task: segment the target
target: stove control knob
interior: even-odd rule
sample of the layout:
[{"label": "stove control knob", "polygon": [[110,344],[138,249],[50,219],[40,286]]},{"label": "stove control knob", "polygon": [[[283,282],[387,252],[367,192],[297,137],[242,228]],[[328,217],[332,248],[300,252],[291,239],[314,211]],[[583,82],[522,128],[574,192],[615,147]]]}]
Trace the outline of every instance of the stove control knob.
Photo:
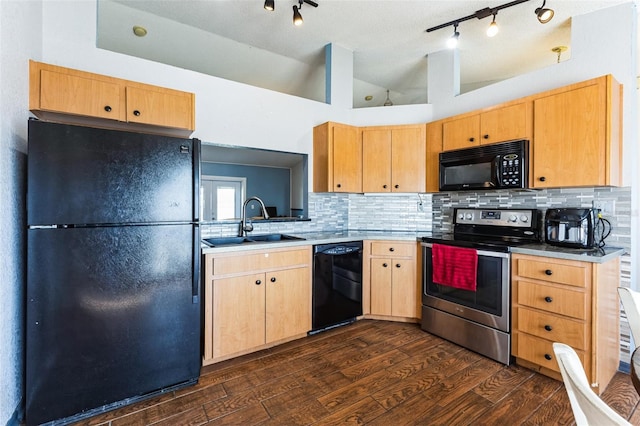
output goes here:
[{"label": "stove control knob", "polygon": [[511,215],[508,220],[511,222],[517,222],[518,219],[516,215]]},{"label": "stove control knob", "polygon": [[461,213],[458,215],[458,219],[462,220],[464,219],[464,215],[465,214]]},{"label": "stove control knob", "polygon": [[471,220],[473,217],[472,213],[466,213],[465,217],[467,220]]},{"label": "stove control knob", "polygon": [[528,223],[529,218],[525,215],[521,215],[520,218],[521,221],[526,223],[527,221]]}]

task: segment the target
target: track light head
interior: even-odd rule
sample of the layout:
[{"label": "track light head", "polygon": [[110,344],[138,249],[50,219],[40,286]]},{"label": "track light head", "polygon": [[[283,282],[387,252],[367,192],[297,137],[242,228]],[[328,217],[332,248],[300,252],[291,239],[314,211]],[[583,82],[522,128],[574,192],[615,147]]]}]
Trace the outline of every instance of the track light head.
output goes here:
[{"label": "track light head", "polygon": [[265,0],[264,5],[264,9],[270,11],[274,11],[275,9],[275,0]]},{"label": "track light head", "polygon": [[539,22],[543,24],[547,23],[548,22],[553,18],[554,14],[554,10],[550,9],[544,7],[546,3],[546,0],[543,0],[543,3],[541,7],[535,9],[535,13]]},{"label": "track light head", "polygon": [[[299,11],[299,7],[295,5],[293,7],[293,23],[295,26],[299,26],[303,24],[303,19]],[[300,7],[302,3],[302,1],[301,0],[300,3]]]},{"label": "track light head", "polygon": [[486,33],[488,37],[493,37],[499,32],[499,28],[495,20],[497,12],[493,14],[493,19],[491,23],[487,29]]},{"label": "track light head", "polygon": [[454,31],[453,35],[449,38],[447,42],[447,46],[452,49],[456,48],[458,44],[460,34],[457,30],[458,25],[457,22],[454,26]]}]

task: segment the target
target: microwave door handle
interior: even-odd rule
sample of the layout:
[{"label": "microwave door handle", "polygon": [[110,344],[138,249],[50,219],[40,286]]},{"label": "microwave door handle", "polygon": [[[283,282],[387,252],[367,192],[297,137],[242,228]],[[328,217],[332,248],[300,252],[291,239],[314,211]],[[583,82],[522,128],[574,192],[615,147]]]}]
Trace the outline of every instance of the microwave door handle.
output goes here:
[{"label": "microwave door handle", "polygon": [[491,184],[491,186],[495,186],[502,187],[502,184],[500,172],[500,167],[501,157],[500,155],[496,155],[492,161],[492,174],[494,178],[496,185]]}]

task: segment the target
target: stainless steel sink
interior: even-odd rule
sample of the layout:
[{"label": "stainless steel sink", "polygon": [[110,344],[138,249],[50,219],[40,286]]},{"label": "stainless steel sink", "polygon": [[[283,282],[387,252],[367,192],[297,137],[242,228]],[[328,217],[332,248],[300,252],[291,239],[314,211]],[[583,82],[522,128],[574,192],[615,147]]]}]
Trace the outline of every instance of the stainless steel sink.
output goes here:
[{"label": "stainless steel sink", "polygon": [[283,234],[264,234],[260,235],[249,235],[245,237],[220,237],[206,238],[201,241],[210,247],[217,247],[229,245],[234,245],[263,242],[274,242],[290,240],[305,240],[304,238]]}]

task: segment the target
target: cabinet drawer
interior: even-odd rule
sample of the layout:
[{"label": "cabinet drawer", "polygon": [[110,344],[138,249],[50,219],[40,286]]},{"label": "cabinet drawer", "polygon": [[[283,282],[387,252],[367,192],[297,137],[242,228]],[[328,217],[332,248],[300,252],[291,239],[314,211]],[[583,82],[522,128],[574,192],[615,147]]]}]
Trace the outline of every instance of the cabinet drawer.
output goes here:
[{"label": "cabinet drawer", "polygon": [[571,317],[582,320],[586,320],[587,304],[587,295],[583,292],[539,284],[523,281],[517,281],[517,304],[523,305],[554,313]]},{"label": "cabinet drawer", "polygon": [[590,268],[590,264],[575,264],[571,265],[527,259],[517,259],[516,272],[518,276],[558,283],[579,287],[585,287],[589,279]]},{"label": "cabinet drawer", "polygon": [[413,257],[415,253],[416,243],[397,242],[393,242],[390,241],[386,242],[371,242],[371,255],[376,256],[399,257]]},{"label": "cabinet drawer", "polygon": [[[519,333],[518,338],[517,357],[523,359],[554,371],[559,372],[558,364],[552,346],[553,342],[548,340],[535,337],[523,333]],[[583,366],[585,365],[585,355],[583,351],[574,348]]]},{"label": "cabinet drawer", "polygon": [[535,311],[520,307],[518,310],[518,331],[524,332],[554,342],[559,342],[564,343],[576,349],[586,350],[586,340],[587,327],[585,322],[569,319],[546,313]]},{"label": "cabinet drawer", "polygon": [[240,273],[249,273],[277,268],[280,269],[292,266],[310,265],[310,254],[308,250],[292,250],[290,251],[266,252],[251,252],[241,255],[213,257],[213,272],[214,276]]}]

